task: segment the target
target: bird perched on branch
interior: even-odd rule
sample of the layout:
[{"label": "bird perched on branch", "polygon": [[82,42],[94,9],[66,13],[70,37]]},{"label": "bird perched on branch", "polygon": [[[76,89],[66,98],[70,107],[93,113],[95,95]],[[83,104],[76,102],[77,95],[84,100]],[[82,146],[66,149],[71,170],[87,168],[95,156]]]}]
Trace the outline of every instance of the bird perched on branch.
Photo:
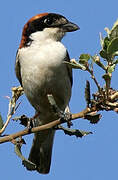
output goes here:
[{"label": "bird perched on branch", "polygon": [[[66,61],[70,62],[70,59],[67,50],[61,42],[61,40],[67,32],[77,31],[79,28],[77,25],[69,21],[63,16],[58,14],[50,13],[43,13],[35,16],[30,19],[25,25],[23,29],[21,41],[19,48],[17,52],[15,69],[16,71],[16,75],[29,101],[39,115],[39,117],[35,119],[36,126],[41,125],[48,123],[57,119],[56,115],[52,110],[48,101],[47,95],[52,94],[59,108],[64,112],[67,106],[68,106],[71,95],[72,79],[72,69],[66,64],[62,62]],[[40,173],[46,174],[49,173],[50,167],[53,142],[55,132],[53,129],[50,129],[35,133],[33,142],[29,157],[30,161],[36,164],[36,170]],[[33,170],[31,169],[27,167],[28,170]]]}]

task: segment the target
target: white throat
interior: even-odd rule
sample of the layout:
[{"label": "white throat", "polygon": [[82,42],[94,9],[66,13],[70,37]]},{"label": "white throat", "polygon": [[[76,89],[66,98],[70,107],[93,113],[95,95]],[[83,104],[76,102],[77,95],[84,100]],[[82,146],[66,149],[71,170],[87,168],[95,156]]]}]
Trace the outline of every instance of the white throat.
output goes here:
[{"label": "white throat", "polygon": [[61,41],[61,40],[65,34],[65,32],[64,32],[59,28],[46,28],[42,31],[38,31],[34,33],[31,34],[30,37],[33,41],[36,41],[34,42],[40,44],[41,43],[42,45],[43,42],[51,40],[56,41]]}]

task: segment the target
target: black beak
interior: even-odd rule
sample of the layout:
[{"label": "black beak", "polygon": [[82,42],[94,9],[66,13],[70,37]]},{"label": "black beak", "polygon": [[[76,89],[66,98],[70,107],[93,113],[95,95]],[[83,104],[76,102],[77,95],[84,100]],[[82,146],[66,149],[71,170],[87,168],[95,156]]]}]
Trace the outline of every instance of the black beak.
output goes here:
[{"label": "black beak", "polygon": [[80,29],[79,26],[71,22],[69,22],[63,25],[62,26],[63,30],[66,32],[70,32],[75,31]]}]

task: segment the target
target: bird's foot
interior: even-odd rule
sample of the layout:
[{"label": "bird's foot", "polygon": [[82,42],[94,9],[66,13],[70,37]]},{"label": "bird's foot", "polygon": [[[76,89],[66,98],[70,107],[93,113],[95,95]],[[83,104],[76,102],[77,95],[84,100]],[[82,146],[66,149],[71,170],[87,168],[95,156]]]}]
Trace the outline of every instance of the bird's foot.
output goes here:
[{"label": "bird's foot", "polygon": [[37,113],[33,116],[33,117],[28,119],[27,123],[27,127],[29,131],[30,132],[32,128],[37,126],[36,123],[35,119],[39,116],[39,112]]},{"label": "bird's foot", "polygon": [[71,113],[70,112],[66,112],[60,111],[60,122],[61,120],[63,124],[63,122],[67,122],[68,129],[69,128],[74,124],[71,122]]},{"label": "bird's foot", "polygon": [[47,94],[48,100],[54,112],[55,113],[56,113],[58,117],[59,117],[61,122],[63,123],[67,122],[67,125],[69,128],[73,125],[71,121],[71,115],[70,111],[66,110],[68,111],[62,111],[58,106],[56,103],[56,102],[52,94],[48,94],[48,96]]}]

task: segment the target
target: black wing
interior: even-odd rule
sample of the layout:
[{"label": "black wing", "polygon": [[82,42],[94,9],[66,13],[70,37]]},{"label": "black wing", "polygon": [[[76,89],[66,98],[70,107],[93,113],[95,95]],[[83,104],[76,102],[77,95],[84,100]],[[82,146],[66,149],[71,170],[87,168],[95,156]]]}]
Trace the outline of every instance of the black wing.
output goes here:
[{"label": "black wing", "polygon": [[18,51],[17,50],[16,56],[15,69],[16,76],[19,81],[22,87],[22,85],[21,72],[20,64],[19,59]]},{"label": "black wing", "polygon": [[[72,71],[72,67],[71,69],[70,65],[66,64],[69,78],[70,78],[71,86],[73,85],[73,80]],[[66,51],[66,55],[64,59],[64,61],[70,62],[70,58],[68,52],[69,51]]]}]

